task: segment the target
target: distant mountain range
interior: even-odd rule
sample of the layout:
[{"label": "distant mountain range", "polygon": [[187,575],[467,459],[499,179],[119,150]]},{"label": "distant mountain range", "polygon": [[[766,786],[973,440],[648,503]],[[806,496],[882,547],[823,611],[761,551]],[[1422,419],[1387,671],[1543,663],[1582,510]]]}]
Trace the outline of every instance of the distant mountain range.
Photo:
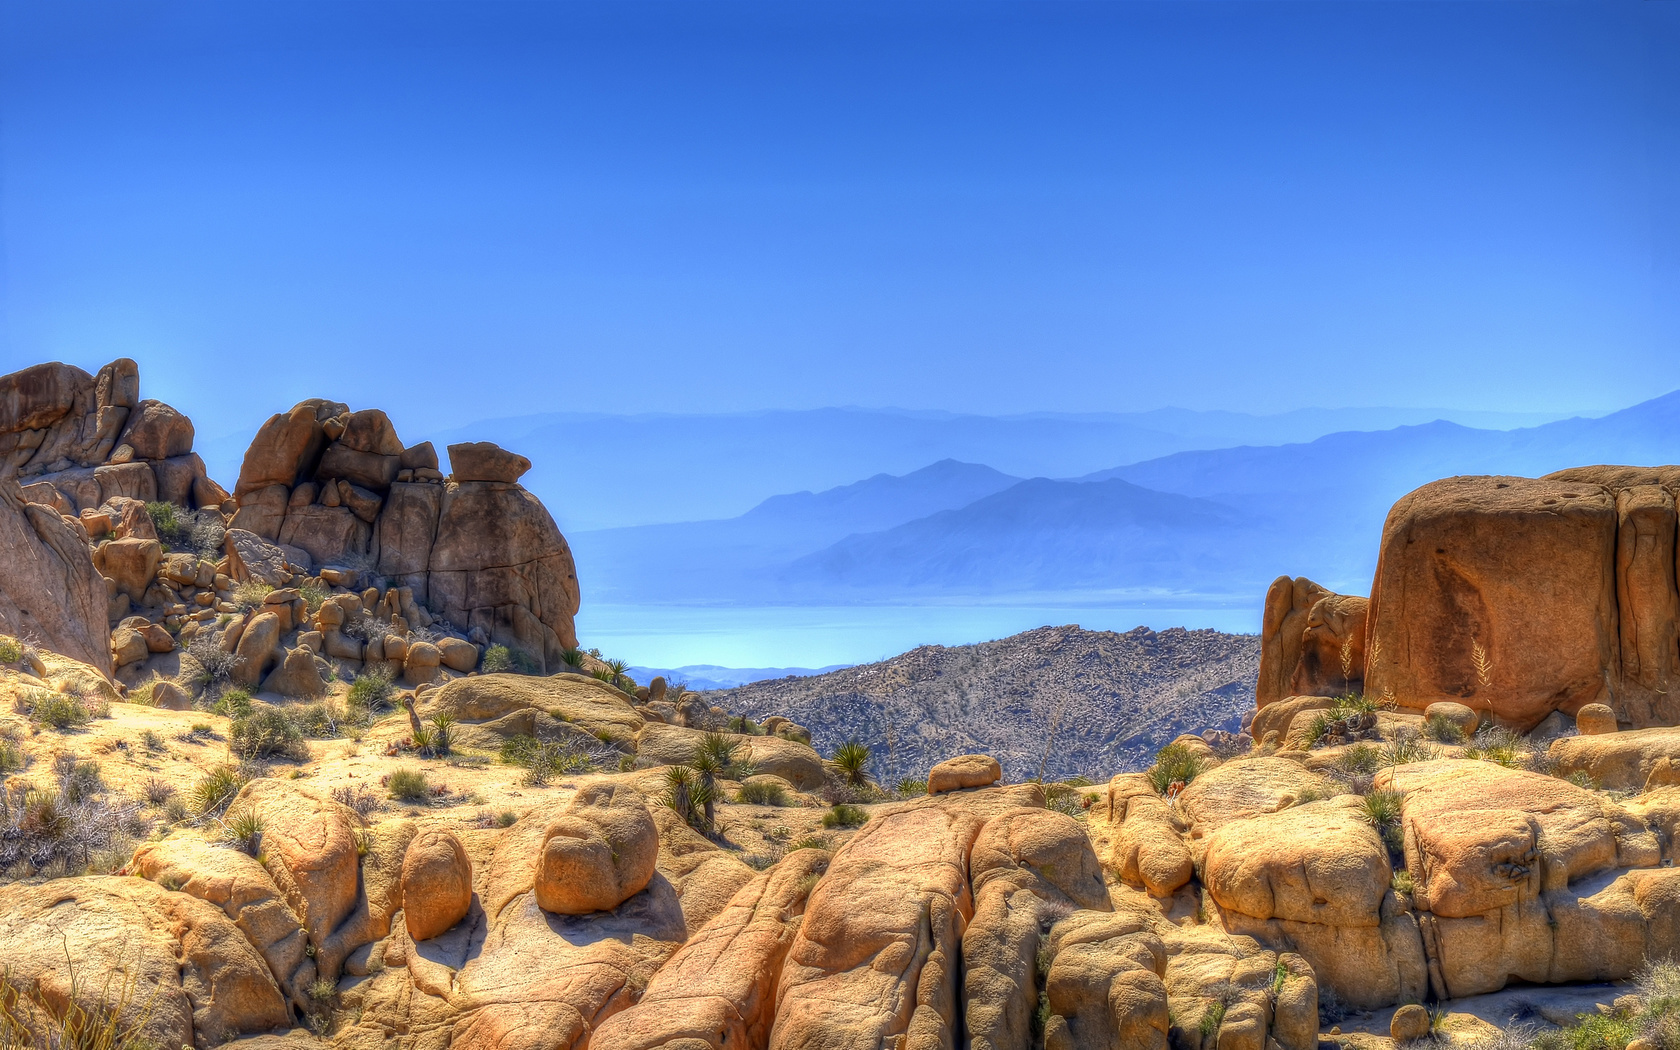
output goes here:
[{"label": "distant mountain range", "polygon": [[851,666],[838,664],[817,668],[783,667],[779,668],[736,668],[707,664],[673,668],[629,667],[626,672],[638,683],[646,685],[656,676],[664,677],[669,685],[682,685],[692,691],[722,690],[766,680],[816,676]]},{"label": "distant mountain range", "polygon": [[992,467],[946,459],[899,476],[882,475],[824,491],[775,497],[734,518],[571,534],[585,591],[598,601],[822,602],[1013,594],[1129,592],[1256,595],[1278,573],[1309,574],[1329,585],[1364,593],[1374,567],[1382,522],[1394,500],[1427,481],[1462,473],[1538,474],[1587,463],[1663,463],[1680,461],[1680,391],[1598,419],[1575,418],[1510,430],[1477,429],[1446,421],[1325,435],[1309,442],[1179,452],[1067,479],[1021,478]]}]

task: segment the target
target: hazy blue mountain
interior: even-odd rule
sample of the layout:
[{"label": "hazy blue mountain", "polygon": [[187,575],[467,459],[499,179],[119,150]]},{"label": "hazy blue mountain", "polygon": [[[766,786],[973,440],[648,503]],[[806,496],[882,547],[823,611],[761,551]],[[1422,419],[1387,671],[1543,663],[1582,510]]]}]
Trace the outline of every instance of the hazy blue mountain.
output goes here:
[{"label": "hazy blue mountain", "polygon": [[[400,431],[406,441],[434,440],[440,453],[452,441],[493,440],[529,456],[534,465],[524,483],[544,501],[569,537],[573,532],[642,524],[732,518],[777,494],[830,489],[879,474],[902,475],[944,459],[985,464],[1016,477],[1068,477],[1187,450],[1306,441],[1335,431],[1384,429],[1443,418],[1471,425],[1509,427],[1529,424],[1556,416],[1425,409],[1307,409],[1272,415],[1166,409],[1138,413],[987,416],[888,409],[827,408],[801,411],[624,415],[565,413],[487,420],[427,433],[407,425]],[[214,449],[205,452],[206,461],[231,462],[235,474],[243,446],[218,460]]]},{"label": "hazy blue mountain", "polygon": [[881,475],[819,493],[803,492],[772,497],[737,518],[573,533],[569,538],[576,558],[595,595],[610,600],[627,596],[619,592],[626,583],[633,595],[704,597],[715,593],[726,598],[739,595],[743,587],[774,587],[773,573],[784,564],[854,533],[879,531],[944,510],[964,506],[1021,481],[986,466],[944,460],[901,476]]},{"label": "hazy blue mountain", "polygon": [[1235,537],[1252,537],[1257,524],[1240,511],[1214,501],[1155,491],[1117,479],[1087,483],[1039,479],[1025,481],[959,509],[945,511],[877,533],[851,536],[822,551],[794,561],[780,578],[793,591],[806,584],[866,593],[957,590],[963,593],[1096,589],[1112,587],[1195,589],[1203,580],[1237,578],[1253,570],[1246,543],[1232,542]]},{"label": "hazy blue mountain", "polygon": [[[1188,452],[1096,473],[1071,483],[1027,482],[971,505],[872,534],[854,536],[791,563],[781,579],[808,594],[868,592],[879,598],[903,594],[1165,587],[1214,595],[1252,590],[1279,573],[1308,574],[1330,585],[1364,592],[1374,571],[1383,520],[1395,500],[1417,486],[1448,475],[1490,473],[1535,476],[1571,466],[1599,463],[1671,463],[1680,461],[1680,391],[1598,419],[1574,419],[1510,431],[1477,430],[1442,421],[1373,433],[1342,433],[1299,444]],[[1132,508],[1165,508],[1138,495],[1144,492],[1193,500],[1173,513],[1133,513]],[[1119,495],[1107,489],[1118,480],[1142,487]]]},{"label": "hazy blue mountain", "polygon": [[656,676],[663,676],[669,684],[682,684],[694,691],[729,689],[765,680],[815,676],[846,668],[852,665],[838,664],[817,668],[784,667],[778,668],[735,668],[706,664],[674,668],[630,667],[626,671],[635,681],[645,685]]}]

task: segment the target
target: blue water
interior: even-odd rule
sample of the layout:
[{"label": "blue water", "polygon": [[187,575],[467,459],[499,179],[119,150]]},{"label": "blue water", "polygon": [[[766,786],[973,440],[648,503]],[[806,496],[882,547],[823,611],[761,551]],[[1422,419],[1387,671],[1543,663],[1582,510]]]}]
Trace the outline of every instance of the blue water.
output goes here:
[{"label": "blue water", "polygon": [[924,644],[958,645],[996,639],[1046,625],[1076,624],[1090,630],[1126,631],[1141,625],[1157,629],[1178,626],[1248,633],[1258,632],[1261,614],[1259,600],[1188,599],[1176,596],[1159,602],[1095,603],[787,606],[592,605],[586,601],[577,619],[580,645],[636,665],[662,667],[709,663],[726,667],[774,667],[864,663],[887,658]]}]

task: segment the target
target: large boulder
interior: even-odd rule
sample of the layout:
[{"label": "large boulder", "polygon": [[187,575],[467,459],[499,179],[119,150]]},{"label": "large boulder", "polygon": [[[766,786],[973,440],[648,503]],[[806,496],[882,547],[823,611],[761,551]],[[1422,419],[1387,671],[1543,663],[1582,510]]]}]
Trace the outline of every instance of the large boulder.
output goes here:
[{"label": "large boulder", "polygon": [[159,401],[147,399],[140,402],[129,414],[126,426],[118,440],[119,445],[128,445],[135,457],[147,460],[159,460],[188,455],[192,450],[195,430],[190,419],[172,407]]},{"label": "large boulder", "polygon": [[1640,730],[1560,738],[1551,744],[1548,754],[1555,774],[1563,777],[1582,772],[1605,789],[1638,792],[1680,782],[1680,727],[1659,727]]},{"label": "large boulder", "polygon": [[939,762],[931,768],[927,782],[928,794],[936,794],[958,790],[990,786],[1002,779],[1001,766],[995,758],[987,755],[977,754],[959,756]]},{"label": "large boulder", "polygon": [[0,957],[6,960],[7,976],[19,986],[38,989],[38,997],[20,998],[14,1007],[24,1014],[25,1025],[43,1021],[38,1004],[57,1006],[78,999],[115,1016],[154,1045],[211,1050],[238,1036],[290,1024],[286,1002],[265,961],[222,909],[186,893],[172,892],[149,881],[122,877],[84,877],[0,888]]},{"label": "large boulder", "polygon": [[162,557],[162,546],[156,538],[131,538],[112,540],[102,544],[93,552],[94,564],[100,573],[113,581],[118,592],[127,595],[137,603],[141,602],[154,581],[157,569]]},{"label": "large boulder", "polygon": [[538,905],[546,911],[570,916],[612,909],[645,888],[654,873],[659,844],[657,828],[640,796],[628,785],[599,781],[584,785],[562,812],[547,824],[533,884]]},{"label": "large boulder", "polygon": [[1292,578],[1285,576],[1274,580],[1268,590],[1264,603],[1260,665],[1256,691],[1257,706],[1262,709],[1276,701],[1293,694],[1292,685],[1301,654],[1301,642],[1311,610],[1320,599],[1333,593],[1306,577]]},{"label": "large boulder", "polygon": [[[806,744],[780,737],[726,734],[731,741],[741,746],[748,762],[759,772],[781,777],[800,791],[819,790],[827,780],[821,757]],[[640,729],[635,738],[638,757],[648,762],[664,765],[680,765],[691,761],[705,736],[701,731],[649,721]]]},{"label": "large boulder", "polygon": [[1094,848],[1106,867],[1126,883],[1143,888],[1156,897],[1167,898],[1189,882],[1195,873],[1191,853],[1183,835],[1189,829],[1180,812],[1157,794],[1143,773],[1118,774],[1110,780],[1104,801],[1088,811],[1087,824]]},{"label": "large boulder", "polygon": [[467,915],[472,902],[472,864],[459,837],[445,829],[431,829],[417,834],[409,843],[402,862],[401,884],[406,930],[414,941],[428,940],[448,931]]},{"label": "large boulder", "polygon": [[[591,677],[570,674],[545,677],[500,673],[458,678],[425,693],[422,709],[427,716],[442,714],[456,719],[467,733],[481,728],[498,736],[537,735],[545,729],[554,730],[559,720],[593,736],[601,734],[628,740],[634,738],[646,722],[622,692]],[[482,746],[500,746],[487,737],[481,741]]]},{"label": "large boulder", "polygon": [[90,556],[84,536],[55,511],[38,504],[26,503],[14,477],[0,475],[0,632],[14,636],[38,639],[41,646],[90,665],[108,676],[112,669],[109,641],[107,589]]},{"label": "large boulder", "polygon": [[457,482],[497,482],[507,484],[516,483],[531,467],[530,461],[525,457],[503,449],[493,443],[482,441],[450,445],[447,450],[449,455],[453,480]]},{"label": "large boulder", "polygon": [[1571,713],[1585,704],[1605,700],[1612,677],[1605,671],[1619,666],[1615,567],[1618,524],[1616,497],[1600,485],[1570,481],[1505,477],[1454,477],[1426,485],[1398,501],[1387,518],[1372,596],[1366,691],[1419,711],[1440,699],[1456,700],[1523,731],[1533,727],[1555,709]]},{"label": "large boulder", "polygon": [[286,413],[274,415],[260,427],[245,455],[234,493],[243,503],[245,495],[273,486],[290,487],[312,475],[328,442],[324,423],[349,411],[346,405],[321,399],[310,399],[296,405]]}]

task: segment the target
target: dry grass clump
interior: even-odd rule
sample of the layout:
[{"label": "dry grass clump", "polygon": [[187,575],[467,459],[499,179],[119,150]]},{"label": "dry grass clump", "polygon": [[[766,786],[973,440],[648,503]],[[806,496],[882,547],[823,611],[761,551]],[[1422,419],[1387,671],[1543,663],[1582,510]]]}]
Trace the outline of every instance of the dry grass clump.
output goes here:
[{"label": "dry grass clump", "polygon": [[104,785],[98,763],[60,753],[45,784],[14,778],[0,792],[0,872],[10,879],[38,875],[66,876],[120,868],[133,839],[148,833],[151,823],[141,816],[141,804]]}]

